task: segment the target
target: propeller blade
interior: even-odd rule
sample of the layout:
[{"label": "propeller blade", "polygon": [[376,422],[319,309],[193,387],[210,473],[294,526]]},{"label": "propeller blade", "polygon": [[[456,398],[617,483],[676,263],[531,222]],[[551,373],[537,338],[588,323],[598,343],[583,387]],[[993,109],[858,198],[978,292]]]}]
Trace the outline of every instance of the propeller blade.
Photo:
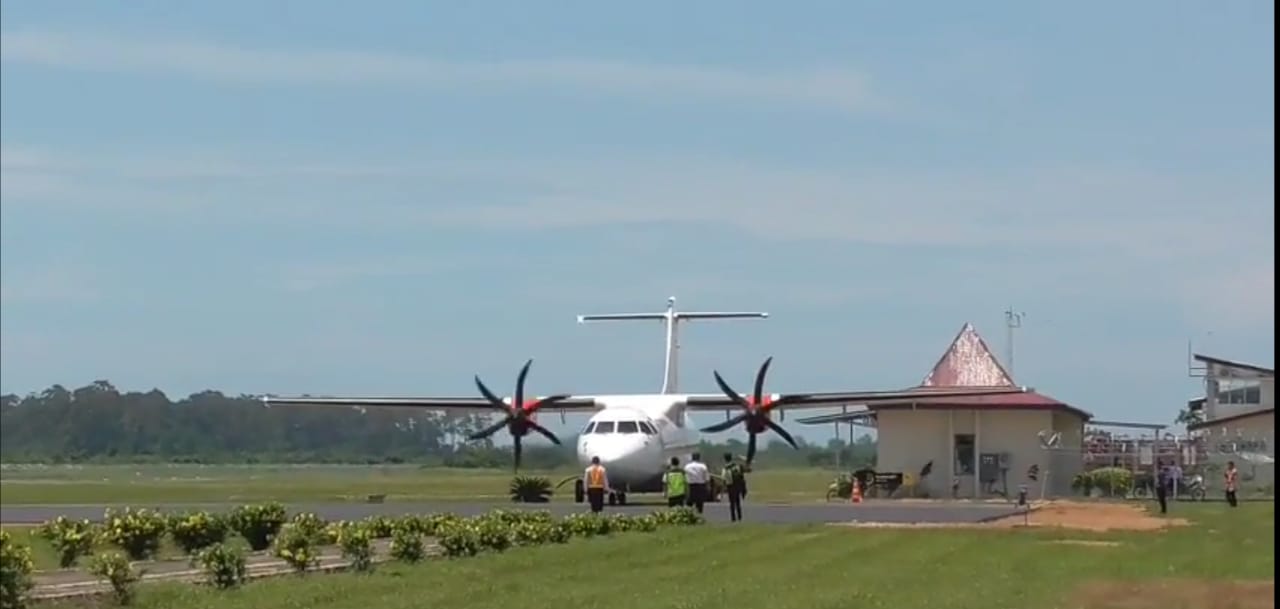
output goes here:
[{"label": "propeller blade", "polygon": [[724,431],[746,420],[749,415],[743,413],[732,418],[701,429],[700,431],[707,433],[715,433]]},{"label": "propeller blade", "polygon": [[561,441],[551,432],[537,423],[529,420],[528,424],[530,428],[547,438],[556,445],[562,445]]},{"label": "propeller blade", "polygon": [[504,417],[504,419],[499,421],[488,427],[473,433],[467,437],[471,440],[476,440],[484,438],[493,434],[505,427],[508,423],[508,418]]},{"label": "propeller blade", "polygon": [[757,434],[751,433],[749,435],[747,455],[747,462],[750,463],[753,461],[757,447]]},{"label": "propeller blade", "polygon": [[561,395],[555,395],[544,398],[534,403],[527,411],[532,412],[544,407],[553,405],[558,402],[568,399],[573,396],[566,394]]},{"label": "propeller blade", "polygon": [[765,422],[768,427],[783,437],[784,440],[794,448],[798,450],[798,446],[794,439],[786,430],[776,423],[769,419],[765,419]]},{"label": "propeller blade", "polygon": [[477,374],[475,380],[476,385],[482,395],[494,405],[501,407],[504,411],[509,409],[507,405],[497,396],[486,387]]},{"label": "propeller blade", "polygon": [[749,412],[751,409],[751,405],[739,394],[730,387],[727,384],[717,371],[712,371],[716,382],[722,391],[724,393],[743,408]]},{"label": "propeller blade", "polygon": [[756,377],[754,387],[754,404],[758,406],[763,405],[763,388],[766,375],[772,360],[770,355],[764,362],[760,368]]},{"label": "propeller blade", "polygon": [[529,359],[522,368],[518,376],[515,395],[513,399],[513,405],[518,408],[523,408],[524,404],[524,390],[525,382],[533,359]]}]

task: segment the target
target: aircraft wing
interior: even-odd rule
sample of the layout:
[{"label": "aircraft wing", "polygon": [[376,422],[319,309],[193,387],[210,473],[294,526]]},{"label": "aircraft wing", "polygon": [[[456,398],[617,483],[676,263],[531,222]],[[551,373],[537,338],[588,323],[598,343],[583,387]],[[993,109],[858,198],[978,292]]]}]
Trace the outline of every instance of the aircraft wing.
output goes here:
[{"label": "aircraft wing", "polygon": [[[829,392],[798,394],[773,394],[768,396],[769,402],[780,402],[777,409],[826,408],[837,406],[904,404],[928,398],[996,395],[1014,393],[1023,393],[1029,391],[1026,387],[992,387],[994,388],[948,389],[916,388],[903,390],[871,392],[866,391],[844,392]],[[727,396],[721,394],[691,395],[686,401],[687,408],[694,411],[704,411],[738,408],[737,404]]]},{"label": "aircraft wing", "polygon": [[[482,397],[316,397],[306,396],[292,397],[262,396],[261,400],[265,406],[320,406],[347,407],[359,409],[370,408],[391,408],[437,410],[445,411],[462,410],[495,411],[500,409],[495,405]],[[593,396],[573,396],[545,407],[546,411],[592,411],[600,408]],[[546,396],[539,396],[531,399],[533,401]]]}]

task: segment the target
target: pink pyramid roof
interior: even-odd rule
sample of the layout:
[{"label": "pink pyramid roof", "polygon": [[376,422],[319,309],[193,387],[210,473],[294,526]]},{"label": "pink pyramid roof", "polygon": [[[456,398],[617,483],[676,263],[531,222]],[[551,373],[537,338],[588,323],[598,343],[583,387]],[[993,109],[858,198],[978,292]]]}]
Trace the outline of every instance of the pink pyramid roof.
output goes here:
[{"label": "pink pyramid roof", "polygon": [[1016,386],[1008,372],[999,362],[971,323],[965,323],[949,347],[922,382],[921,387],[1011,387]]},{"label": "pink pyramid roof", "polygon": [[991,395],[938,397],[928,395],[933,391],[961,387],[979,388],[1016,387],[1010,374],[998,361],[986,343],[970,323],[966,323],[917,389],[919,397],[903,403],[872,406],[875,411],[903,408],[950,408],[991,410],[996,409],[1022,410],[1029,409],[1044,409],[1071,412],[1087,420],[1092,418],[1091,414],[1045,395],[1032,391]]}]

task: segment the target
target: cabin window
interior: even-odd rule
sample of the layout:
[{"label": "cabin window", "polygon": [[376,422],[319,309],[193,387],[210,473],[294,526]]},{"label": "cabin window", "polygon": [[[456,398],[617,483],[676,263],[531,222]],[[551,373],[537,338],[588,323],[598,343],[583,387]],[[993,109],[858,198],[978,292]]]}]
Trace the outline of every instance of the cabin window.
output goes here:
[{"label": "cabin window", "polygon": [[593,433],[598,434],[606,434],[614,432],[614,422],[610,421],[605,421],[601,422],[597,422]]},{"label": "cabin window", "polygon": [[647,422],[641,422],[639,424],[641,429],[645,434],[650,435],[656,435],[656,429],[652,425]]},{"label": "cabin window", "polygon": [[638,423],[635,421],[619,421],[617,424],[617,432],[623,434],[634,434],[639,433]]},{"label": "cabin window", "polygon": [[974,435],[970,434],[958,434],[954,436],[954,449],[955,473],[958,475],[972,475],[975,469],[974,440]]}]

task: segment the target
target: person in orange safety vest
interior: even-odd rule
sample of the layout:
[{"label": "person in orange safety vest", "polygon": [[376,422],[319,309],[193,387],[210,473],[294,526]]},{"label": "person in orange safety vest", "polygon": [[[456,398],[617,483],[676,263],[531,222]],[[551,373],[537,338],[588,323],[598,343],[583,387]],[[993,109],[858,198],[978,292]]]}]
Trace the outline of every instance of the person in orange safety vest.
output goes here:
[{"label": "person in orange safety vest", "polygon": [[607,473],[598,456],[592,456],[591,465],[587,467],[584,473],[584,484],[588,501],[592,512],[597,513],[602,512],[605,499],[605,495],[609,487]]}]

